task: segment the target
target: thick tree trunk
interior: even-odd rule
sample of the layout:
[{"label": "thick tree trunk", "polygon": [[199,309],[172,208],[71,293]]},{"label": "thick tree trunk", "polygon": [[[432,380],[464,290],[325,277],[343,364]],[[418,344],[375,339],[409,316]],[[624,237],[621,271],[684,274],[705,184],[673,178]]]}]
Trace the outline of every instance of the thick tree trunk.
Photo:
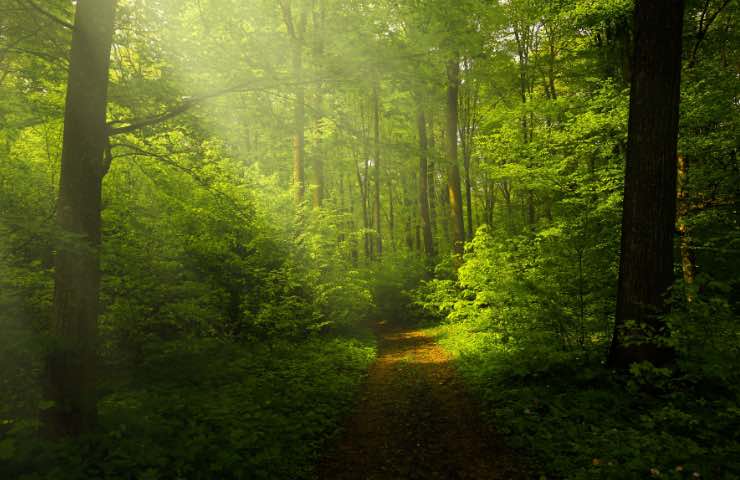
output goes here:
[{"label": "thick tree trunk", "polygon": [[374,145],[374,182],[375,180],[374,203],[375,227],[377,236],[376,243],[378,256],[382,255],[381,211],[380,204],[381,181],[380,166],[380,137],[379,122],[380,112],[378,88],[376,84],[373,89],[373,123]]},{"label": "thick tree trunk", "polygon": [[458,147],[457,143],[458,127],[458,101],[459,79],[459,64],[456,58],[447,63],[448,84],[447,91],[447,138],[448,176],[448,191],[450,207],[450,217],[452,225],[452,249],[454,254],[461,257],[464,251],[465,234],[463,220],[461,186],[458,158]]},{"label": "thick tree trunk", "polygon": [[65,237],[58,242],[55,260],[55,282],[52,332],[54,342],[46,359],[47,378],[45,396],[55,404],[44,412],[43,418],[46,430],[50,436],[76,435],[90,431],[96,425],[96,383],[98,298],[100,282],[99,251],[101,236],[101,197],[104,153],[107,143],[106,116],[110,53],[116,4],[116,0],[77,0],[65,109],[60,185],[56,216],[57,223]]},{"label": "thick tree trunk", "polygon": [[420,217],[422,222],[422,228],[424,243],[424,250],[426,254],[430,258],[434,256],[434,249],[432,233],[432,229],[429,206],[428,181],[429,183],[428,161],[428,151],[426,127],[426,121],[423,109],[419,108],[417,116],[417,125],[419,141],[419,206]]},{"label": "thick tree trunk", "polygon": [[632,76],[619,277],[615,330],[609,355],[609,365],[618,368],[626,368],[634,362],[650,361],[656,364],[665,364],[673,358],[672,350],[660,344],[660,337],[666,334],[662,315],[669,309],[664,297],[673,281],[673,237],[676,215],[676,165],[681,59],[681,38],[684,6],[682,0],[637,0],[635,8],[635,48],[632,66]]}]

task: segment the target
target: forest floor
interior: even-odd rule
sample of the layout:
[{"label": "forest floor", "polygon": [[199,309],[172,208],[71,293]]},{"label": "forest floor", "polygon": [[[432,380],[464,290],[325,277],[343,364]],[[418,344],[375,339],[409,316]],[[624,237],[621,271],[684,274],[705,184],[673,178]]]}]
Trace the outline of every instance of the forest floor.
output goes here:
[{"label": "forest floor", "polygon": [[496,434],[482,422],[477,413],[477,409],[451,364],[449,355],[421,330],[394,327],[381,323],[377,328],[379,347],[377,360],[371,367],[356,410],[346,423],[344,433],[333,451],[321,462],[318,476],[322,479],[407,480],[418,479],[512,479],[527,478],[525,470]]}]

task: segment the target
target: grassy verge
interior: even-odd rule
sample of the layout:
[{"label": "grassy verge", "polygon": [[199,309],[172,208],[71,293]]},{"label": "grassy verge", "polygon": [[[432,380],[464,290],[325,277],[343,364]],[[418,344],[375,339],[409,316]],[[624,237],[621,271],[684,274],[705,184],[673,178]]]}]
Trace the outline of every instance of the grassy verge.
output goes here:
[{"label": "grassy verge", "polygon": [[[493,422],[512,447],[520,450],[537,464],[543,478],[591,479],[686,478],[740,479],[740,410],[737,403],[739,392],[691,378],[672,379],[658,378],[620,377],[602,366],[600,353],[519,350],[505,349],[493,334],[473,322],[445,324],[428,330],[454,358],[459,371],[481,403],[485,420]],[[650,392],[644,388],[645,382],[655,386]]]},{"label": "grassy verge", "polygon": [[3,438],[4,457],[0,462],[0,478],[31,479],[274,479],[300,479],[313,477],[312,469],[326,441],[337,433],[339,421],[351,405],[369,364],[375,356],[374,341],[370,335],[360,338],[338,337],[318,337],[302,342],[277,341],[267,344],[238,345],[210,340],[194,340],[156,344],[137,369],[109,382],[99,404],[101,431],[86,438],[52,444],[40,441],[33,434],[33,428],[21,428],[22,421]]}]

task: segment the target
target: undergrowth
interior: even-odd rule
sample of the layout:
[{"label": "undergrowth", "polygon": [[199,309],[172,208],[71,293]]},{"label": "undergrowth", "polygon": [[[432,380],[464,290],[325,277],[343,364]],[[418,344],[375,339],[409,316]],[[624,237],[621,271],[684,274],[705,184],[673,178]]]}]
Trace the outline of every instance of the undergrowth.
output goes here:
[{"label": "undergrowth", "polygon": [[499,335],[487,329],[485,322],[468,321],[443,324],[428,330],[454,358],[456,366],[480,402],[485,420],[495,424],[497,430],[507,437],[507,443],[525,454],[537,464],[543,478],[591,479],[684,478],[740,479],[740,410],[737,405],[738,391],[688,375],[672,377],[657,369],[636,367],[628,376],[619,376],[602,365],[603,352],[576,350],[567,352],[544,348],[537,351],[508,348],[500,342]]},{"label": "undergrowth", "polygon": [[101,430],[88,437],[56,443],[43,442],[36,438],[34,421],[17,422],[0,445],[0,478],[65,480],[80,479],[292,479],[313,478],[312,469],[325,443],[337,433],[339,421],[351,405],[369,364],[375,356],[375,345],[370,334],[359,337],[317,336],[302,342],[276,340],[266,343],[239,344],[210,339],[188,340],[152,345],[157,348],[146,352],[146,360],[134,371],[109,371],[99,406]]}]

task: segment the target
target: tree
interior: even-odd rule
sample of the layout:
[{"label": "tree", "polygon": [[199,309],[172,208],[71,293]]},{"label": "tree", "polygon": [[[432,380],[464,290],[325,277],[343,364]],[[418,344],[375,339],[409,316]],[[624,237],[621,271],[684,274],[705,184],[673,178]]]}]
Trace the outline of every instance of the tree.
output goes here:
[{"label": "tree", "polygon": [[464,179],[466,214],[467,240],[471,240],[474,234],[473,219],[472,187],[471,174],[471,159],[474,148],[475,136],[477,132],[479,111],[479,100],[478,83],[471,74],[472,63],[468,58],[464,63],[465,67],[465,71],[469,78],[466,78],[466,82],[459,99],[459,114],[460,118],[459,133],[461,147],[463,156]]},{"label": "tree", "polygon": [[101,237],[101,195],[104,166],[103,158],[107,142],[106,113],[110,55],[113,33],[116,0],[79,0],[76,9],[71,51],[64,120],[64,129],[60,184],[56,218],[61,234],[55,258],[54,303],[52,331],[54,341],[46,360],[47,377],[46,396],[55,403],[44,415],[46,428],[51,436],[74,435],[92,430],[96,422],[96,346],[99,290],[100,286],[99,249]]},{"label": "tree", "polygon": [[373,151],[374,173],[374,205],[373,209],[376,234],[377,254],[380,258],[382,254],[381,210],[381,205],[380,194],[381,190],[380,159],[380,128],[379,124],[380,118],[380,102],[377,82],[373,87],[372,93],[373,117]]},{"label": "tree", "polygon": [[[322,147],[321,134],[316,141],[316,152],[313,157],[312,167],[311,194],[313,208],[321,208],[325,195],[324,162],[323,156],[325,153]],[[313,12],[313,54],[316,62],[320,62],[324,54],[326,11],[326,6],[323,0],[319,2],[319,8]],[[317,115],[316,124],[318,130],[322,130],[323,112],[324,108],[323,103],[323,93],[321,83],[317,83],[315,95],[315,110]]]},{"label": "tree", "polygon": [[297,22],[294,20],[291,8],[290,0],[280,0],[280,6],[291,43],[292,74],[295,82],[295,99],[293,115],[293,182],[296,205],[302,205],[305,195],[305,87],[303,83],[303,50],[308,18],[308,9],[304,4],[300,10]]},{"label": "tree", "polygon": [[450,215],[453,236],[452,238],[453,254],[462,256],[464,249],[465,236],[463,219],[461,185],[460,173],[458,161],[458,147],[457,143],[458,129],[458,102],[459,80],[459,66],[458,59],[454,58],[448,62],[447,67],[447,130],[448,189],[450,208]]},{"label": "tree", "polygon": [[417,116],[417,123],[419,146],[419,176],[418,180],[419,188],[419,196],[418,200],[419,204],[419,212],[422,223],[422,229],[425,254],[430,258],[434,256],[434,248],[429,207],[429,193],[428,185],[429,181],[428,164],[428,145],[426,129],[426,120],[423,108],[419,105]]},{"label": "tree", "polygon": [[661,316],[669,309],[665,297],[673,281],[673,240],[676,216],[677,145],[681,60],[681,43],[684,5],[682,0],[641,0],[636,3],[634,16],[635,46],[633,58],[624,195],[620,262],[615,330],[609,354],[609,365],[622,369],[637,361],[650,361],[656,364],[664,364],[672,359],[672,351],[663,344],[660,337],[666,334],[664,321]]}]

